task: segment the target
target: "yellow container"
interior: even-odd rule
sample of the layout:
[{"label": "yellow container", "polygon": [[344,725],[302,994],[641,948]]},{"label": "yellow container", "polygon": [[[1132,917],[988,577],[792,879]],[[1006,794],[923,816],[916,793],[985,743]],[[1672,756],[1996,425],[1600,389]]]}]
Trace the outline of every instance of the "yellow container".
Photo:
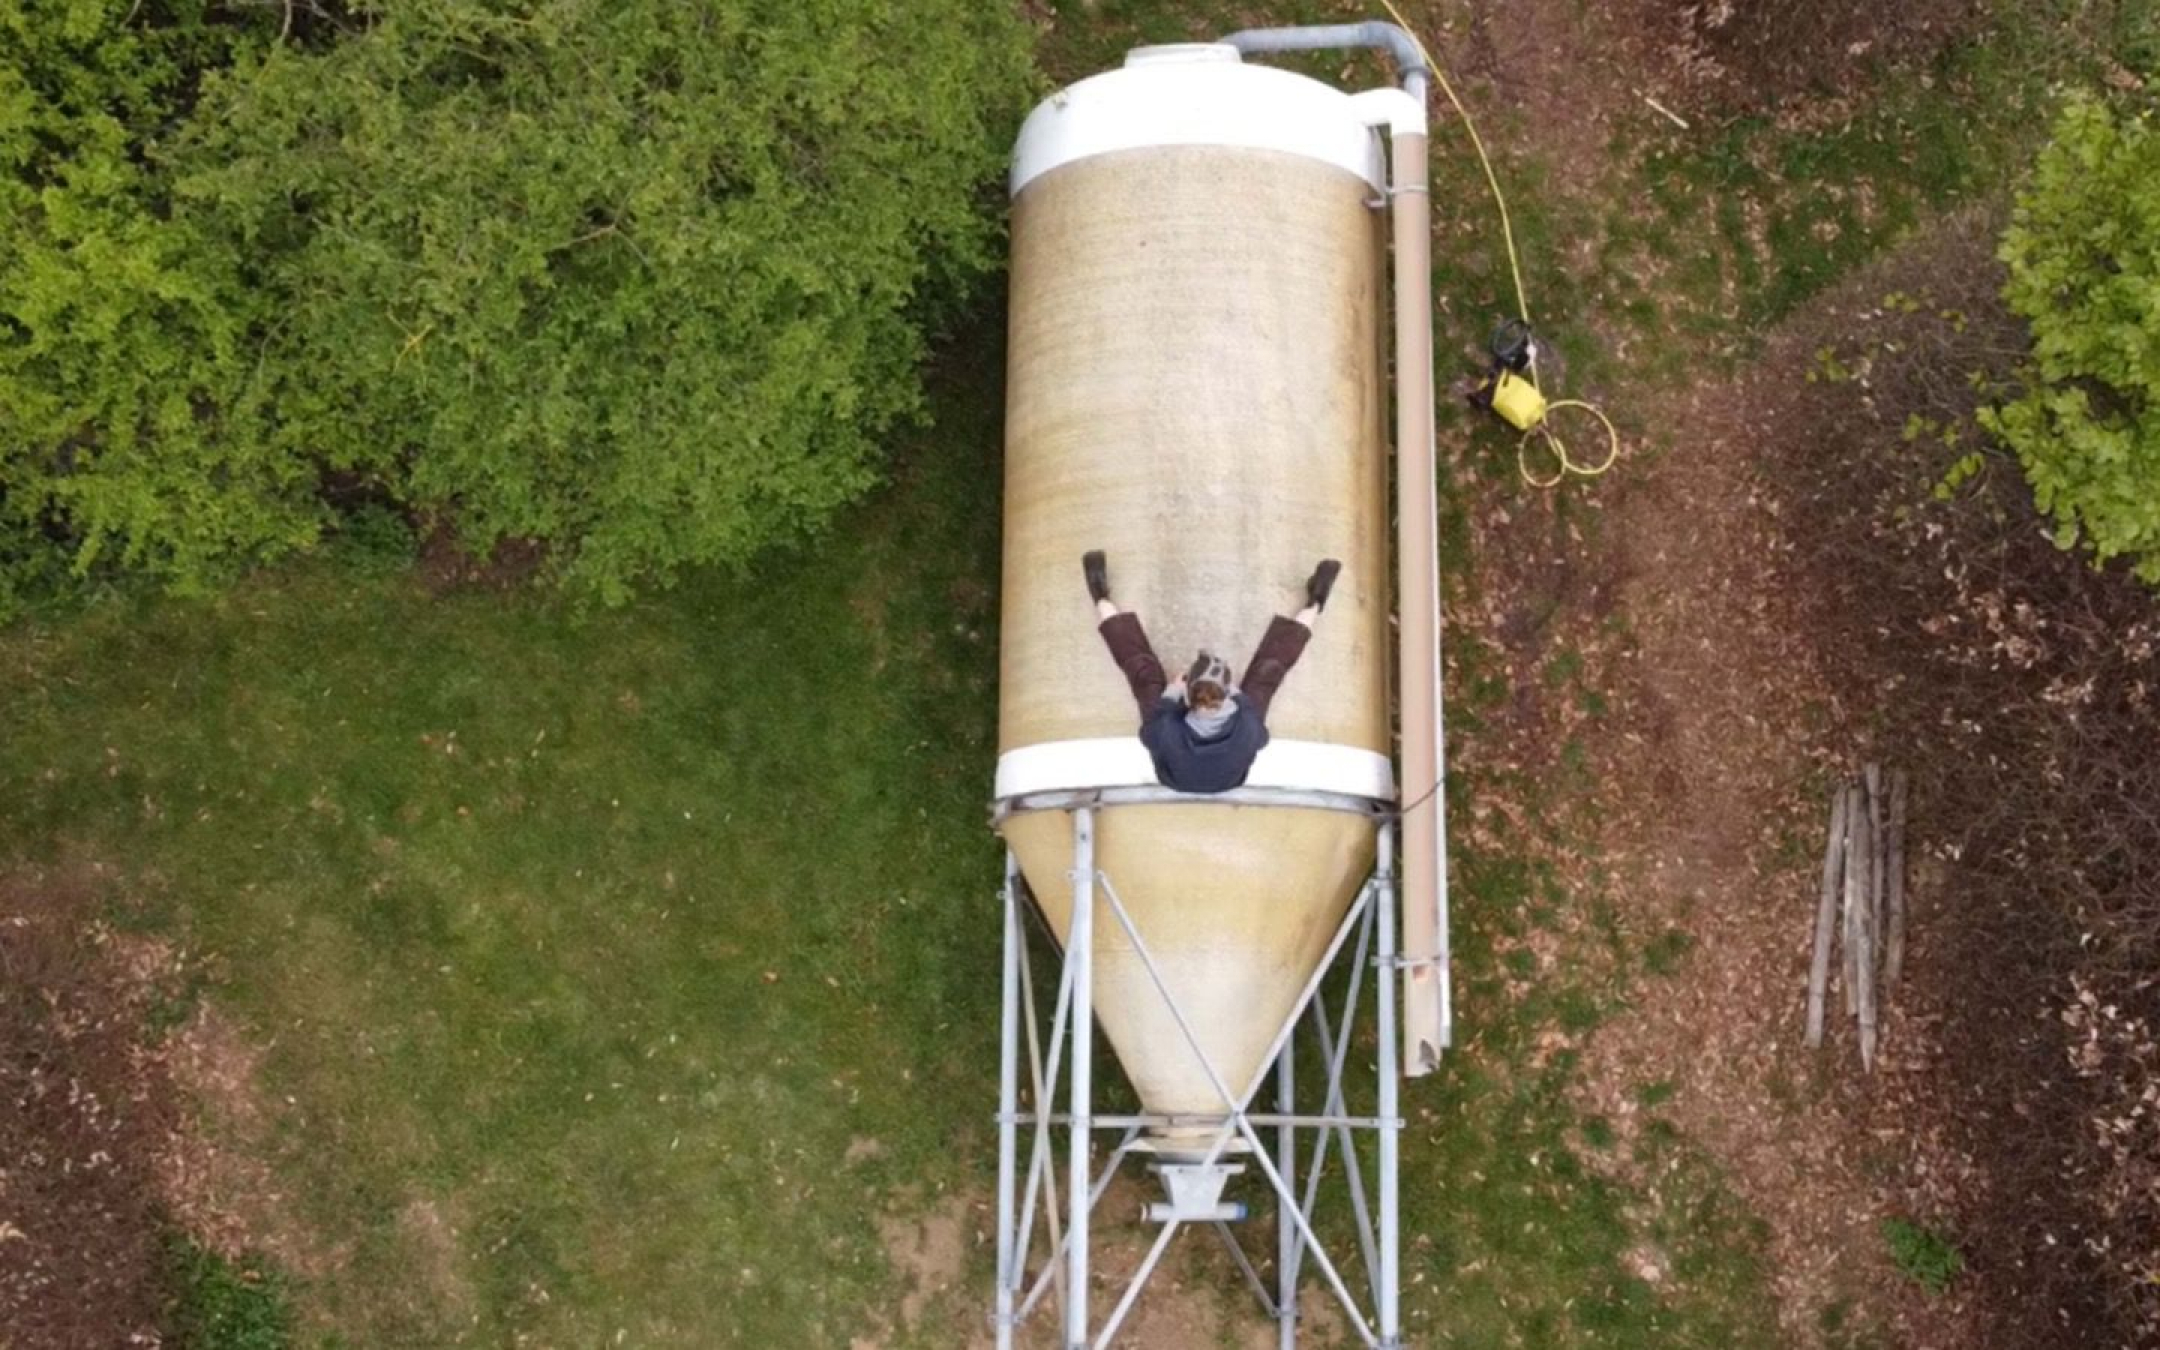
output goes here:
[{"label": "yellow container", "polygon": [[1541,423],[1547,413],[1547,402],[1538,389],[1530,380],[1504,370],[1499,373],[1492,394],[1492,408],[1502,418],[1520,430],[1529,431]]}]

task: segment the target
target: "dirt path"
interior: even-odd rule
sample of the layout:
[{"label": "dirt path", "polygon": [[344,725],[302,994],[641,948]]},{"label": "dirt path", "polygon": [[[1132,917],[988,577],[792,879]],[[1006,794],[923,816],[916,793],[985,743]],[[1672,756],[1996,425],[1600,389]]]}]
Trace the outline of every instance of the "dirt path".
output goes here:
[{"label": "dirt path", "polygon": [[[1564,808],[1595,832],[1557,865],[1580,870],[1586,857],[1607,869],[1621,924],[1638,946],[1680,953],[1666,972],[1643,975],[1625,1010],[1597,1030],[1585,1045],[1584,1109],[1615,1124],[1623,1161],[1645,1124],[1644,1088],[1669,1084],[1658,1114],[1706,1152],[1767,1228],[1768,1273],[1783,1341],[1822,1344],[1826,1330],[1854,1324],[1896,1330],[1899,1345],[1983,1346],[1960,1305],[1916,1302],[1889,1267],[1878,1225],[1896,1210],[1899,1179],[1926,1165],[1912,1141],[1877,1132],[1875,1101],[1926,1056],[1924,1029],[1891,1020],[1882,1068],[1866,1079],[1845,1036],[1817,1056],[1799,1047],[1823,812],[1816,810],[1848,714],[1815,662],[1795,597],[1783,590],[1776,559],[1792,550],[1780,504],[1755,473],[1745,424],[1716,418],[1730,391],[1708,388],[1675,421],[1684,430],[1668,454],[1632,465],[1602,494],[1608,500],[1593,532],[1566,528],[1548,499],[1493,514],[1481,526],[1480,555],[1499,567],[1481,625],[1505,652],[1516,697],[1504,729],[1521,770],[1549,778],[1569,753],[1587,765],[1585,798]],[[1583,663],[1611,711],[1593,716],[1540,673],[1561,658]],[[1661,1178],[1625,1161],[1616,1164],[1628,1182],[1654,1192]]]},{"label": "dirt path", "polygon": [[1826,783],[1856,768],[1855,715],[1819,663],[1805,623],[1805,598],[1789,591],[1780,561],[1794,549],[1783,504],[1749,452],[1759,438],[1744,418],[1717,412],[1737,406],[1730,389],[1708,389],[1685,409],[1674,451],[1626,487],[1609,523],[1622,611],[1632,636],[1619,682],[1629,706],[1592,750],[1606,822],[1602,841],[1635,925],[1686,934],[1686,956],[1594,1041],[1588,1094],[1603,1112],[1624,1119],[1634,1084],[1659,1077],[1677,1084],[1670,1114],[1710,1151],[1769,1230],[1770,1278],[1786,1340],[1811,1345],[1841,1323],[1894,1324],[1899,1345],[1982,1346],[1965,1308],[1918,1302],[1889,1266],[1879,1224],[1900,1209],[1901,1180],[1919,1163],[1914,1141],[1881,1129],[1876,1105],[1928,1057],[1924,1030],[1889,1012],[1884,1055],[1874,1076],[1863,1075],[1846,1024],[1834,1016],[1829,1045],[1818,1054],[1801,1047],[1810,929],[1819,875]]},{"label": "dirt path", "polygon": [[93,922],[100,878],[91,867],[70,867],[46,873],[15,871],[0,877],[0,1329],[0,1340],[18,1349],[157,1343],[164,1260],[155,1160],[174,1128],[175,1105],[166,1072],[145,1044],[141,1026],[165,965],[158,955]]},{"label": "dirt path", "polygon": [[[1855,683],[1848,653],[1821,650],[1822,613],[1855,600],[1824,588],[1812,527],[1780,476],[1822,412],[1795,407],[1826,318],[1937,264],[1984,271],[1993,233],[1943,252],[1928,239],[1793,316],[1749,369],[1681,391],[1599,390],[1622,413],[1656,407],[1655,445],[1638,442],[1612,478],[1556,496],[1480,488],[1471,511],[1478,595],[1449,619],[1500,653],[1511,695],[1478,758],[1529,785],[1502,812],[1560,819],[1549,862],[1581,893],[1608,892],[1632,947],[1662,954],[1583,1048],[1583,1110],[1614,1125],[1621,1179],[1655,1196],[1662,1162],[1630,1162],[1643,1131],[1676,1127],[1761,1219],[1780,1341],[1797,1347],[1879,1343],[1958,1350],[2028,1343],[1996,1293],[1969,1279],[1944,1297],[1927,1296],[1892,1266],[1881,1226],[1886,1217],[1929,1217],[1986,1206],[1986,1180],[1944,1107],[1955,1068],[1941,1044],[1943,966],[1958,959],[1924,931],[1929,919],[1954,908],[1949,869],[1921,850],[1911,873],[1916,934],[1906,993],[1887,1014],[1882,1062],[1867,1076],[1842,1024],[1819,1055],[1801,1047],[1808,956],[1830,784],[1874,752],[1882,692]],[[1625,173],[1608,160],[1611,128],[1655,96],[1695,113],[1716,101],[1639,5],[1605,11],[1582,25],[1534,0],[1524,23],[1474,24],[1454,41],[1479,89],[1472,102],[1545,108],[1549,114],[1498,130],[1502,159],[1537,161],[1591,232]],[[1891,36],[1923,52],[1977,11],[1945,3]],[[1602,324],[1593,297],[1577,319],[1623,343],[1627,324]]]},{"label": "dirt path", "polygon": [[[2109,1280],[2120,1247],[2090,1205],[2109,1196],[2078,1142],[2101,1112],[2069,1063],[2059,949],[2074,906],[2122,900],[2077,870],[2092,838],[2142,840],[2140,801],[2089,744],[2066,769],[2057,757],[2082,726],[2149,726],[2147,658],[2136,655],[2151,598],[2046,548],[2012,474],[1999,495],[1928,513],[1929,454],[1901,446],[1900,423],[1938,385],[1971,402],[1966,373],[1991,360],[1995,218],[1976,212],[1941,223],[1781,324],[1751,368],[1667,402],[1670,446],[1634,456],[1613,479],[1565,499],[1502,494],[1475,526],[1486,602],[1463,620],[1503,653],[1514,698],[1499,727],[1514,769],[1553,788],[1569,829],[1555,862],[1583,884],[1601,867],[1631,947],[1661,954],[1584,1047],[1584,1109],[1613,1122],[1623,1140],[1650,1128],[1644,1090],[1656,1086],[1658,1120],[1704,1151],[1762,1223],[1781,1340],[1794,1345],[1890,1344],[1947,1350],[2117,1343]],[[1849,1023],[1835,1014],[1823,1052],[1801,1047],[1808,957],[1831,783],[1877,757],[1911,768],[1916,783],[1907,971],[1888,1008],[1877,1071],[1862,1072]],[[1967,1276],[1933,1296],[1895,1269],[1881,1225],[1891,1217],[1944,1226],[1964,1246]],[[1865,373],[1817,380],[1823,350],[1838,342],[1875,355]],[[1603,695],[1595,710],[1552,672],[1566,664]],[[1655,1193],[1661,1177],[1623,1160],[1624,1179]],[[2082,711],[2056,711],[2058,686],[2083,691]],[[1884,295],[1932,294],[1929,306],[1884,306]]]}]

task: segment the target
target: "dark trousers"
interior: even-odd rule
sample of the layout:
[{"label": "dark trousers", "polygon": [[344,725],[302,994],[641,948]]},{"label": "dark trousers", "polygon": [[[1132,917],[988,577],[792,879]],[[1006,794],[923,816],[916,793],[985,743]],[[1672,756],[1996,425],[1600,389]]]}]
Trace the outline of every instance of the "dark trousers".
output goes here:
[{"label": "dark trousers", "polygon": [[1246,669],[1239,687],[1255,711],[1264,719],[1272,699],[1282,682],[1301,655],[1311,636],[1311,629],[1293,619],[1274,615]]},{"label": "dark trousers", "polygon": [[[1164,668],[1152,648],[1137,615],[1125,611],[1102,621],[1098,628],[1115,663],[1126,678],[1143,718],[1154,709],[1169,684]],[[1310,640],[1311,630],[1292,618],[1273,617],[1238,686],[1255,713],[1264,720],[1271,700]]]},{"label": "dark trousers", "polygon": [[1115,663],[1126,678],[1143,717],[1150,713],[1163,694],[1168,682],[1165,671],[1151,645],[1136,614],[1121,612],[1100,622],[1099,630]]}]

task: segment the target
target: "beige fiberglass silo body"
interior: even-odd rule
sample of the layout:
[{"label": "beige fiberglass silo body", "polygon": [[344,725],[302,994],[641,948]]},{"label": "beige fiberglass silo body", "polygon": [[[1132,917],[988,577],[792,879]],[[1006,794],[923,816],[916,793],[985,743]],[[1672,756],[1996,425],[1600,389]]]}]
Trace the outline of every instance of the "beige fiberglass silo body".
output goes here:
[{"label": "beige fiberglass silo body", "polygon": [[[1429,357],[1422,85],[1354,94],[1242,58],[1234,45],[1202,44],[1135,51],[1124,67],[1062,90],[1027,119],[1014,158],[997,823],[1076,981],[1071,1127],[1085,1136],[1090,1011],[1141,1100],[1123,1151],[1149,1151],[1167,1174],[1255,1152],[1257,1135],[1231,1132],[1373,885],[1385,878],[1391,907],[1394,807],[1404,796],[1437,820]],[[1105,550],[1118,603],[1137,612],[1173,671],[1204,646],[1241,669],[1273,614],[1294,610],[1315,562],[1338,557],[1345,568],[1311,642],[1267,714],[1272,739],[1239,792],[1187,797],[1160,787],[1137,733],[1138,710],[1100,638],[1079,565],[1087,549]],[[1406,961],[1380,983],[1428,981],[1435,1010],[1445,1005],[1442,920],[1430,907],[1404,928]],[[1421,561],[1397,571],[1390,424],[1412,451],[1400,491]],[[1414,873],[1438,866],[1435,830],[1421,841],[1414,812],[1405,820],[1406,913],[1420,910]],[[1181,1210],[1177,1185],[1158,1220],[1219,1216],[1220,1178]],[[1413,1073],[1447,1038],[1439,1012],[1422,1034],[1412,1013]],[[1391,260],[1418,273],[1411,305],[1392,303]],[[1428,376],[1397,405],[1390,355]],[[1000,1308],[1018,1278],[1001,1216]],[[1006,1100],[1016,1102],[1013,999],[1008,989]],[[1015,968],[1016,919],[1008,918],[1008,981]],[[1085,1174],[1085,1138],[1076,1141],[1073,1185]],[[1009,1130],[1000,1193],[1013,1191]],[[1036,1101],[1052,1089],[1034,1064]]]}]

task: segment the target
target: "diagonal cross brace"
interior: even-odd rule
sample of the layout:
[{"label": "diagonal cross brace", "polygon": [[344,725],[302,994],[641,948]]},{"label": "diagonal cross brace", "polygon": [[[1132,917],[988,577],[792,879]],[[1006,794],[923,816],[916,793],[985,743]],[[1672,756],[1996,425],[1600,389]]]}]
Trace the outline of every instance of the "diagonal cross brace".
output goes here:
[{"label": "diagonal cross brace", "polygon": [[[1301,1247],[1309,1250],[1363,1341],[1368,1347],[1381,1345],[1299,1206],[1296,1194],[1279,1173],[1247,1116],[1249,1105],[1318,990],[1347,937],[1372,900],[1373,886],[1362,888],[1261,1061],[1261,1066],[1241,1094],[1233,1095],[1201,1045],[1191,1025],[1168,988],[1151,953],[1107,874],[1097,871],[1095,878],[1146,972],[1227,1112],[1199,1165],[1214,1164],[1235,1134],[1244,1136],[1253,1151],[1254,1160],[1299,1231]],[[1108,1343],[1179,1223],[1172,1219],[1165,1227],[1095,1345],[1099,1350]]]},{"label": "diagonal cross brace", "polygon": [[[1367,1191],[1347,1123],[1321,1127],[1307,1180],[1302,1210],[1309,1224],[1316,1210],[1321,1181],[1332,1143],[1340,1139],[1344,1172],[1368,1279],[1377,1307],[1381,1277]],[[1353,956],[1350,984],[1345,994],[1339,1033],[1330,1024],[1324,999],[1316,999],[1312,1009],[1328,1089],[1321,1109],[1323,1117],[1338,1116],[1346,1109],[1343,1079],[1350,1040],[1361,998],[1368,946],[1377,915],[1370,912]],[[1302,1259],[1302,1242],[1292,1246],[1292,1262]]]}]

